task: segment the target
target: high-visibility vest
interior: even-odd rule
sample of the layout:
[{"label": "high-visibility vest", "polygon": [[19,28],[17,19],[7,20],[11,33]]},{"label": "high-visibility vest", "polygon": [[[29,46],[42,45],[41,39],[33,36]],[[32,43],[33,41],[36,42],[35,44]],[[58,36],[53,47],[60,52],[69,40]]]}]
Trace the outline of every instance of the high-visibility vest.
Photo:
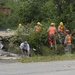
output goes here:
[{"label": "high-visibility vest", "polygon": [[36,26],[35,30],[36,32],[40,31],[40,27]]},{"label": "high-visibility vest", "polygon": [[64,26],[59,26],[58,29],[59,32],[63,32],[64,30]]},{"label": "high-visibility vest", "polygon": [[48,33],[49,31],[49,34],[55,34],[56,30],[56,28],[55,27],[51,27],[50,25],[49,29]]},{"label": "high-visibility vest", "polygon": [[68,34],[68,38],[67,42],[70,43],[71,43],[71,36],[69,35]]},{"label": "high-visibility vest", "polygon": [[65,37],[64,43],[71,43],[71,36],[69,35],[68,34],[66,39]]}]

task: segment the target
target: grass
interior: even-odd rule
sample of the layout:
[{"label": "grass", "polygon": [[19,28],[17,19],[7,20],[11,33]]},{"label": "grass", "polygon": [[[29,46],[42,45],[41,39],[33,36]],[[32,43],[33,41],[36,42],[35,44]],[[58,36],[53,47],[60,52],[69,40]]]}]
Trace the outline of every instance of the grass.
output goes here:
[{"label": "grass", "polygon": [[18,61],[23,63],[32,62],[46,62],[51,61],[64,60],[70,60],[75,59],[75,54],[65,54],[67,55],[63,54],[65,55],[56,55],[44,56],[40,56],[28,57],[30,58],[26,57],[22,57],[21,59],[18,59]]}]

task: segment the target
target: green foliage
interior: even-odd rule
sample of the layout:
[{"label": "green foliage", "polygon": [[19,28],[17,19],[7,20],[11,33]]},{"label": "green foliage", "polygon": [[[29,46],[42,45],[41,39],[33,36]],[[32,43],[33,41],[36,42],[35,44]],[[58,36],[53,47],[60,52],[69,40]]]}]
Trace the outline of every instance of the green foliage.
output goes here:
[{"label": "green foliage", "polygon": [[53,0],[55,4],[56,8],[57,16],[57,22],[63,21],[65,26],[66,26],[66,28],[71,30],[75,28],[72,27],[75,27],[74,25],[75,23],[74,19],[75,19],[74,13],[75,13],[74,7],[75,3],[75,1],[73,0]]},{"label": "green foliage", "polygon": [[24,57],[20,59],[18,59],[18,61],[23,63],[32,62],[46,62],[53,61],[57,60],[55,61],[62,60],[74,60],[75,58],[75,54],[70,54],[68,55],[55,55],[43,56],[36,56],[29,58]]},{"label": "green foliage", "polygon": [[[26,40],[28,41],[31,47],[31,49],[35,48],[37,50],[33,53],[36,54],[44,55],[53,54],[63,54],[64,52],[63,46],[59,46],[58,44],[57,48],[58,47],[57,51],[51,50],[48,44],[47,43],[47,32],[48,26],[49,26],[51,22],[55,22],[56,23],[56,27],[58,26],[60,21],[64,22],[64,24],[66,27],[66,28],[71,30],[72,33],[72,31],[75,27],[75,1],[73,0],[0,0],[0,8],[4,7],[2,6],[9,7],[11,10],[11,14],[5,14],[0,11],[0,28],[3,29],[3,28],[5,29],[9,27],[10,28],[16,28],[19,23],[22,23],[24,27],[25,27],[23,31],[21,31],[17,30],[16,34],[10,39],[9,50],[13,51],[17,53],[19,52],[19,48],[18,48],[20,43]],[[42,30],[38,33],[34,32],[33,26],[34,27],[38,21],[42,23],[43,27],[42,25]],[[74,42],[73,43],[73,48],[74,46],[73,52],[74,52],[75,47],[74,47],[75,42]],[[74,40],[73,38],[73,42]],[[61,49],[62,47],[62,51]],[[73,35],[74,37],[74,34]],[[58,37],[57,38],[58,40]]]},{"label": "green foliage", "polygon": [[[27,27],[25,27],[23,31],[17,30],[15,35],[10,39],[9,48],[8,50],[16,53],[19,53],[20,51],[19,47],[20,43],[25,41],[26,39],[30,45],[31,49],[32,55],[40,55],[44,56],[45,54],[45,56],[50,55],[60,54],[64,54],[64,49],[63,45],[59,45],[57,46],[57,50],[53,49],[51,49],[47,42],[47,28],[49,27],[43,26],[42,27],[42,28],[40,32],[35,32],[33,28],[31,30],[30,28],[28,32],[25,31],[27,31]],[[35,49],[36,49],[36,51],[32,50]]]},{"label": "green foliage", "polygon": [[2,29],[2,27],[4,28],[11,27],[9,28],[14,28],[14,27],[16,28],[18,23],[23,23],[25,25],[28,23],[34,22],[38,22],[38,21],[42,22],[46,23],[44,22],[48,23],[50,20],[50,22],[54,22],[58,25],[60,21],[63,21],[65,26],[66,26],[66,28],[71,30],[71,32],[73,28],[74,30],[75,25],[74,27],[75,21],[74,22],[75,17],[74,15],[75,11],[75,7],[74,9],[75,3],[75,1],[74,0],[70,1],[72,0],[0,0],[0,7],[6,6],[4,7],[9,7],[11,10],[12,11],[10,15],[6,14],[8,15],[6,15],[2,13],[0,13],[0,25]]},{"label": "green foliage", "polygon": [[[29,23],[33,21],[37,22],[38,21],[47,21],[51,19],[54,19],[54,14],[53,16],[54,12],[53,13],[54,8],[52,7],[54,7],[54,3],[53,5],[52,0],[49,1],[49,0],[44,1],[42,0],[39,1],[35,0],[31,2],[28,1],[30,0],[27,0],[23,2],[23,7],[22,5],[19,11],[19,15],[21,19],[20,20],[24,23],[28,22]],[[52,8],[53,8],[53,9],[52,9]]]},{"label": "green foliage", "polygon": [[8,0],[0,0],[0,7],[2,7],[6,5],[7,1]]},{"label": "green foliage", "polygon": [[19,46],[16,44],[13,43],[15,42],[10,42],[8,46],[8,51],[13,53],[20,54],[21,53],[20,50]]},{"label": "green foliage", "polygon": [[56,54],[61,55],[65,53],[64,48],[64,46],[63,45],[59,45],[58,43],[57,48]]},{"label": "green foliage", "polygon": [[11,12],[10,14],[6,13],[7,14],[4,14],[1,9],[0,14],[0,27],[1,25],[0,29],[12,28],[12,29],[17,27],[18,21],[18,17],[19,19],[18,15],[19,5],[20,4],[19,1],[15,2],[14,0],[0,0],[0,6],[1,4],[0,9],[4,8],[2,7],[6,7],[10,8]]}]

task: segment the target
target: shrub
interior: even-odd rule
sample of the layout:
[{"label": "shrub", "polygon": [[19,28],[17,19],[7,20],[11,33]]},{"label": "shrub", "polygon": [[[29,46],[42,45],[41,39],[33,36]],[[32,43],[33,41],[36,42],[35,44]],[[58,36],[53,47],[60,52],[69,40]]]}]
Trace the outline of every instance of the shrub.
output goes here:
[{"label": "shrub", "polygon": [[[53,49],[51,49],[47,42],[47,26],[43,27],[45,26],[42,26],[42,30],[41,31],[37,33],[38,32],[35,32],[33,28],[29,28],[27,32],[27,27],[25,27],[23,31],[19,32],[21,31],[17,31],[15,35],[10,39],[9,48],[8,50],[16,53],[19,53],[20,51],[19,47],[20,43],[26,40],[27,40],[30,45],[32,54],[35,55],[47,55],[60,54],[64,54],[65,53],[64,48],[64,46],[59,44],[58,41],[58,36],[56,33],[57,45],[56,43],[57,47],[57,50]],[[73,47],[72,49],[72,53],[73,51],[74,53],[75,51],[74,51],[75,48],[73,43],[74,50]],[[32,50],[35,49],[36,49],[36,51]]]}]

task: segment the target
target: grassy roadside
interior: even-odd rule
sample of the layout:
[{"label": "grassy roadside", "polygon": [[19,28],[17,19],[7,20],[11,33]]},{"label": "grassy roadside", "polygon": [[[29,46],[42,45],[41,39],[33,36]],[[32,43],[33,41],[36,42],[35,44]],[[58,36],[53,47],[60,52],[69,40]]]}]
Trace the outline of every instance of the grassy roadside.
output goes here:
[{"label": "grassy roadside", "polygon": [[18,61],[23,63],[32,62],[46,62],[51,61],[64,60],[70,60],[75,59],[75,54],[71,54],[67,55],[63,54],[65,55],[55,55],[51,56],[53,55],[47,56],[40,56],[28,57],[30,58],[26,57],[22,57],[21,59],[18,59]]}]

